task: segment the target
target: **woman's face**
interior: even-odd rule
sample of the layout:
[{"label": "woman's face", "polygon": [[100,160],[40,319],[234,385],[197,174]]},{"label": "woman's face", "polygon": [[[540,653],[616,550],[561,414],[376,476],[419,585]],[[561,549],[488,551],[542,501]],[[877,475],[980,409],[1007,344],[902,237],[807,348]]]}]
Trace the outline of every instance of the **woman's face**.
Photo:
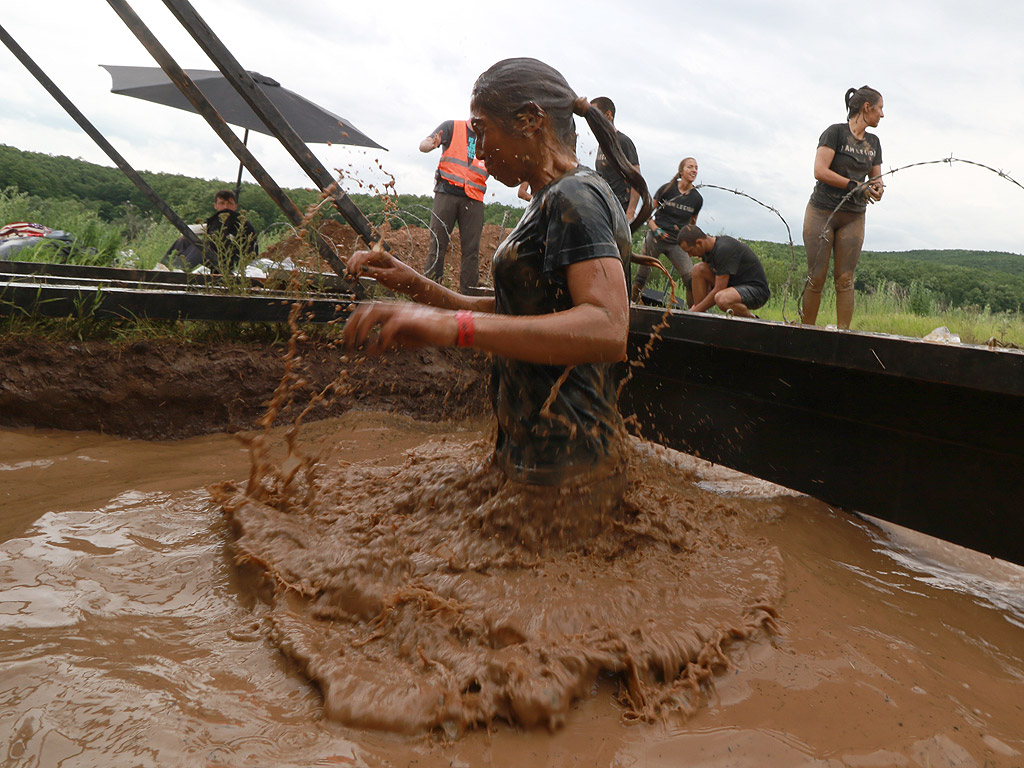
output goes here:
[{"label": "woman's face", "polygon": [[681,177],[689,183],[692,184],[696,178],[698,173],[698,165],[695,159],[690,158],[684,162],[681,171]]},{"label": "woman's face", "polygon": [[869,103],[865,104],[863,108],[863,113],[867,126],[872,127],[877,127],[880,121],[884,117],[883,106],[883,99],[879,98],[877,104],[873,105]]},{"label": "woman's face", "polygon": [[471,105],[471,115],[470,124],[476,136],[476,157],[484,161],[489,175],[509,187],[516,187],[524,180],[528,181],[531,168],[531,152],[536,157],[535,144],[530,135],[517,131],[510,131],[489,113],[479,108],[475,103]]}]

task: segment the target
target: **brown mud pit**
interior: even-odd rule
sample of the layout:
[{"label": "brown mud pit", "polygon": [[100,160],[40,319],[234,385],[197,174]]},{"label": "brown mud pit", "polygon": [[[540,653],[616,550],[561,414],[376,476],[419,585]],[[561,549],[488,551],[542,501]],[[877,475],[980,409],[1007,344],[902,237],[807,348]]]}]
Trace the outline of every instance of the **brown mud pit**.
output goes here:
[{"label": "brown mud pit", "polygon": [[[966,559],[961,569],[927,570],[866,525],[806,497],[793,496],[649,444],[635,442],[626,502],[596,519],[574,502],[575,490],[531,498],[498,476],[488,462],[493,438],[465,421],[433,425],[368,410],[407,411],[432,420],[488,413],[486,361],[453,353],[406,353],[351,367],[334,348],[312,346],[301,351],[308,370],[300,402],[347,370],[359,387],[306,418],[346,411],[342,418],[305,425],[296,447],[316,460],[274,452],[282,468],[245,494],[239,485],[219,486],[232,531],[199,485],[244,474],[247,463],[237,441],[222,435],[156,443],[39,429],[6,430],[1,440],[0,588],[8,601],[0,612],[0,730],[11,737],[5,757],[14,764],[111,765],[584,765],[829,766],[1021,766],[1022,606],[1017,571],[1012,592],[976,592],[979,559]],[[154,341],[132,347],[7,337],[0,341],[0,423],[166,437],[255,427],[284,370],[283,349],[242,343],[197,347]],[[401,739],[365,728],[458,735],[461,739]],[[301,402],[280,412],[283,427],[297,414]]]},{"label": "brown mud pit", "polygon": [[628,494],[617,506],[593,502],[606,496],[598,481],[587,479],[552,489],[511,483],[491,464],[492,439],[469,443],[431,442],[408,454],[404,464],[308,462],[297,472],[294,454],[289,482],[278,469],[258,468],[246,492],[228,483],[214,491],[236,530],[235,555],[264,585],[273,640],[323,691],[325,716],[351,726],[409,733],[438,731],[451,736],[498,721],[557,730],[579,700],[590,696],[601,679],[616,683],[623,719],[653,722],[692,715],[712,688],[714,673],[731,668],[729,649],[771,631],[782,590],[782,566],[778,550],[743,530],[752,521],[736,507],[692,486],[680,494],[680,472],[661,448],[632,441]]}]

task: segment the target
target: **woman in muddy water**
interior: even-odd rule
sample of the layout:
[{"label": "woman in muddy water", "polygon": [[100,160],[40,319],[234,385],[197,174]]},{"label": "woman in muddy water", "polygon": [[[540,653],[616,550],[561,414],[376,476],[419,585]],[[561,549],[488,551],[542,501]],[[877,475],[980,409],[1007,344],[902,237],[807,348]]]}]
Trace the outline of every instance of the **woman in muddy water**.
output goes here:
[{"label": "woman in muddy water", "polygon": [[346,344],[376,353],[390,348],[457,345],[493,354],[497,439],[447,440],[417,446],[400,465],[320,463],[308,475],[256,476],[246,490],[224,487],[218,497],[235,531],[234,558],[256,565],[275,588],[269,620],[274,641],[321,688],[326,717],[351,725],[414,733],[441,729],[448,734],[501,720],[521,726],[560,727],[580,698],[597,695],[601,678],[616,680],[623,718],[653,720],[694,711],[712,674],[728,665],[727,647],[771,628],[780,592],[780,560],[773,548],[743,534],[735,511],[701,496],[666,451],[628,436],[617,408],[613,367],[625,357],[628,326],[627,266],[631,235],[621,206],[602,177],[576,162],[574,113],[585,117],[605,152],[645,201],[637,220],[646,221],[651,205],[642,178],[624,162],[611,124],[550,67],[531,58],[499,62],[476,80],[470,108],[478,152],[491,175],[512,188],[526,180],[534,194],[525,214],[494,255],[495,297],[461,296],[427,279],[385,252],[353,254],[349,268],[417,301],[365,303],[346,322]]},{"label": "woman in muddy water", "polygon": [[586,475],[615,499],[623,465],[620,443],[624,429],[617,407],[613,365],[625,358],[629,310],[626,284],[631,253],[629,226],[606,182],[577,162],[574,114],[583,115],[617,169],[633,188],[641,189],[646,205],[637,220],[643,222],[651,205],[641,174],[619,151],[613,126],[583,98],[578,98],[559,73],[536,59],[513,59],[499,62],[478,78],[471,99],[471,123],[478,138],[476,155],[485,161],[490,175],[512,188],[525,183],[535,193],[521,220],[498,249],[493,260],[495,297],[472,297],[455,293],[427,280],[388,253],[360,252],[349,261],[350,273],[368,276],[415,299],[419,304],[377,303],[361,306],[345,326],[346,343],[375,353],[394,346],[461,345],[494,354],[498,432],[495,459],[510,479],[527,484],[553,485]]},{"label": "woman in muddy water", "polygon": [[805,212],[803,235],[808,264],[808,273],[801,301],[802,323],[812,325],[816,322],[823,288],[828,271],[830,254],[834,253],[834,280],[836,291],[837,323],[839,328],[849,329],[854,309],[854,274],[864,239],[866,205],[881,200],[884,187],[879,177],[882,155],[879,138],[865,129],[877,127],[884,114],[882,94],[872,88],[863,85],[860,89],[849,88],[845,95],[848,118],[846,122],[831,125],[820,136],[814,162],[814,176],[817,181]]},{"label": "woman in muddy water", "polygon": [[[691,280],[693,266],[691,258],[678,245],[679,230],[686,225],[695,224],[703,203],[702,197],[694,185],[699,166],[695,158],[687,157],[680,162],[677,173],[673,178],[658,189],[653,198],[655,213],[647,222],[649,230],[643,245],[644,254],[653,258],[666,255],[678,272],[684,285],[688,306],[693,304]],[[642,264],[638,269],[631,288],[631,300],[639,301],[650,274],[650,267]]]}]

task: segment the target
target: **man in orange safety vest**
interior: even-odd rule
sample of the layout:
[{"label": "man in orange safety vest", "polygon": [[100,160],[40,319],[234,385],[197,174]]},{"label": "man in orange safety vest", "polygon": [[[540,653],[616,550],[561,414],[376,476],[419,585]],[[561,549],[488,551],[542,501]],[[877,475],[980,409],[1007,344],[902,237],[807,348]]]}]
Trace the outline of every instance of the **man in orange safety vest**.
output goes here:
[{"label": "man in orange safety vest", "polygon": [[425,153],[442,146],[443,150],[435,176],[434,198],[430,221],[431,240],[426,275],[437,283],[442,280],[451,231],[458,225],[461,240],[460,291],[464,292],[478,286],[479,246],[483,223],[483,199],[486,188],[487,172],[483,162],[475,158],[476,137],[466,120],[448,120],[438,126],[433,133],[420,142],[419,149]]}]

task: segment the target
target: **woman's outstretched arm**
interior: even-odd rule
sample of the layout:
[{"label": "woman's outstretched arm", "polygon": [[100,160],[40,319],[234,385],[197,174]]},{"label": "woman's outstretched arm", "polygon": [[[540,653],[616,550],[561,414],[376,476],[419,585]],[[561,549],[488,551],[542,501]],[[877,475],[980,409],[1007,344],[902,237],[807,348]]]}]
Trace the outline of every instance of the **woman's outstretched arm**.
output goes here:
[{"label": "woman's outstretched arm", "polygon": [[366,277],[372,278],[385,287],[408,296],[418,303],[445,309],[461,309],[487,313],[494,311],[494,297],[471,297],[450,290],[429,279],[387,252],[381,251],[361,251],[354,254],[348,259],[348,272],[353,278]]},{"label": "woman's outstretched arm", "polygon": [[[613,258],[598,258],[575,263],[567,267],[567,278],[574,305],[571,309],[551,314],[516,316],[474,312],[471,321],[471,345],[479,350],[526,362],[557,365],[620,361],[625,358],[628,329],[628,296],[621,262]],[[396,347],[449,346],[459,344],[460,334],[458,313],[409,304],[379,302],[361,306],[346,323],[344,336],[347,347],[364,347],[367,353],[376,353]],[[463,316],[462,342],[467,342],[467,318]]]}]

